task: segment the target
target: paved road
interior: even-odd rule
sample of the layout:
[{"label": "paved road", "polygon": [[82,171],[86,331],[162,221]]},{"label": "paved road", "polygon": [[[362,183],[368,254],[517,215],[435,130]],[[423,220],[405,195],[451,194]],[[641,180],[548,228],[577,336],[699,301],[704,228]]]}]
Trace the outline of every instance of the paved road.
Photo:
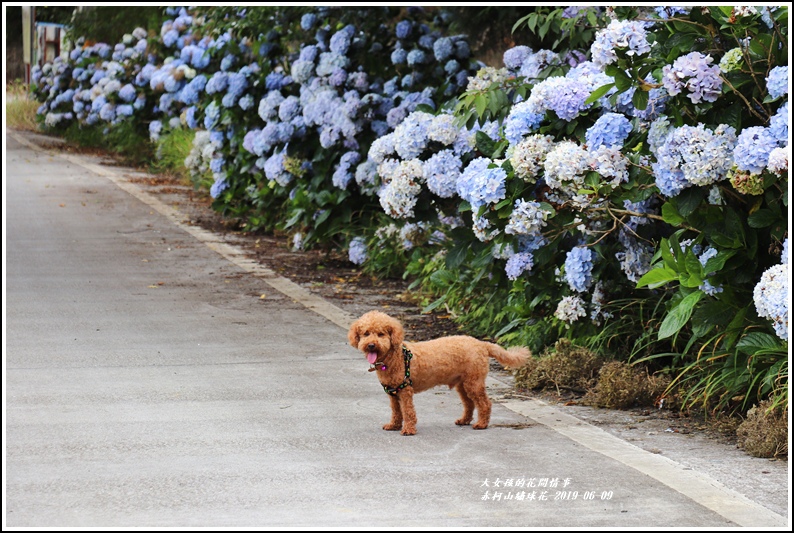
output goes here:
[{"label": "paved road", "polygon": [[[388,417],[388,400],[358,354],[347,343],[343,319],[311,310],[296,291],[287,296],[274,288],[283,282],[254,274],[244,263],[223,256],[154,207],[129,194],[85,159],[34,149],[15,133],[6,141],[6,267],[4,527],[226,527],[667,527],[786,526],[786,520],[712,481],[533,401],[496,404],[489,430],[477,431],[453,425],[460,409],[456,393],[438,389],[417,396],[418,434],[412,438],[379,429]],[[498,394],[499,383],[491,382],[492,394]]]}]

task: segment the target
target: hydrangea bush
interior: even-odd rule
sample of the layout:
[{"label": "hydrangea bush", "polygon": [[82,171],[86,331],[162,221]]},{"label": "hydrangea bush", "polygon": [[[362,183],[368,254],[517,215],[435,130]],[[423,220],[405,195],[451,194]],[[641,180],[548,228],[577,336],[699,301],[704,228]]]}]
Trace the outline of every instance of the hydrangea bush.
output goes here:
[{"label": "hydrangea bush", "polygon": [[538,351],[565,335],[622,359],[654,361],[691,387],[690,399],[730,406],[736,397],[745,409],[763,395],[787,396],[788,306],[788,9],[784,6],[538,9],[515,23],[534,32],[544,49],[520,44],[504,52],[502,65],[485,65],[472,60],[467,36],[444,33],[448,20],[443,10],[415,8],[172,8],[158,35],[137,29],[115,46],[82,43],[69,57],[32,72],[43,124],[54,131],[74,125],[106,131],[131,125],[155,142],[177,127],[196,130],[194,148],[186,162],[197,185],[208,189],[217,210],[245,221],[249,229],[287,229],[296,250],[316,244],[345,248],[350,262],[375,275],[408,275],[427,300],[429,310],[444,304],[474,333],[526,344]]},{"label": "hydrangea bush", "polygon": [[[475,147],[455,164],[458,209],[471,233],[454,230],[445,242],[446,253],[425,258],[429,265],[408,265],[436,298],[428,309],[444,304],[462,316],[469,329],[540,347],[565,334],[634,360],[654,360],[673,369],[693,389],[690,399],[715,398],[724,406],[738,396],[744,409],[766,393],[787,394],[788,264],[779,257],[787,236],[788,186],[787,8],[713,8],[610,10],[589,17],[596,29],[589,49],[548,51],[520,45],[505,52],[503,68],[490,67],[458,100],[455,114],[475,133]],[[391,213],[411,221],[411,214],[424,211],[422,198],[438,206],[438,199],[424,193],[430,181],[411,179],[411,212]],[[707,365],[695,356],[705,350],[715,355]],[[548,15],[565,19],[569,14],[555,10]],[[427,167],[432,150],[420,156]],[[389,174],[388,158],[379,172]]]}]

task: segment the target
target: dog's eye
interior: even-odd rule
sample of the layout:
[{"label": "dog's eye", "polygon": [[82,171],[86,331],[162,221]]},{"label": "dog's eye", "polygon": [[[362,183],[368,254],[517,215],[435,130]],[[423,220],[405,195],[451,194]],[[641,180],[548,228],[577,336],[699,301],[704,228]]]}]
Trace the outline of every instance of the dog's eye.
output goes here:
[{"label": "dog's eye", "polygon": [[378,332],[377,336],[379,337],[383,337],[387,335],[383,332]]},{"label": "dog's eye", "polygon": [[363,333],[363,336],[369,336],[369,332],[367,331]]}]

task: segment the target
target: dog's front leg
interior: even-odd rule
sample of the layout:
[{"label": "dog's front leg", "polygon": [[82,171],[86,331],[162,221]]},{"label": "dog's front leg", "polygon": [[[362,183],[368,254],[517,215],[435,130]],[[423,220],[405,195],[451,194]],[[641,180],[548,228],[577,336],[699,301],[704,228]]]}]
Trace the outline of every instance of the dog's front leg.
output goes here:
[{"label": "dog's front leg", "polygon": [[400,407],[404,422],[404,426],[401,432],[402,435],[415,435],[417,419],[413,402],[413,391],[412,387],[406,387],[398,393],[399,407]]},{"label": "dog's front leg", "polygon": [[403,424],[403,419],[399,400],[396,396],[390,395],[390,403],[392,411],[391,419],[389,423],[383,426],[383,430],[395,431],[401,429]]}]

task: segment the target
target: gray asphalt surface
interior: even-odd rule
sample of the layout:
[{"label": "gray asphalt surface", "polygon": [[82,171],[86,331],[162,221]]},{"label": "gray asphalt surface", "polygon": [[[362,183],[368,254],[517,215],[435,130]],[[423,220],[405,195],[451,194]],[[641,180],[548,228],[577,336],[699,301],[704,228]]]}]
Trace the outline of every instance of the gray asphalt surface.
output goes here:
[{"label": "gray asphalt surface", "polygon": [[[694,472],[689,472],[534,401],[494,405],[491,428],[482,432],[453,425],[461,409],[455,392],[439,389],[417,395],[418,435],[409,437],[381,430],[389,415],[388,399],[360,355],[347,345],[345,327],[307,308],[299,296],[282,294],[265,280],[219,254],[165,216],[76,160],[27,146],[18,135],[6,139],[5,210],[4,528],[49,527],[310,527],[314,528],[497,527],[786,527],[788,520]],[[491,382],[493,395],[501,385]]]}]

